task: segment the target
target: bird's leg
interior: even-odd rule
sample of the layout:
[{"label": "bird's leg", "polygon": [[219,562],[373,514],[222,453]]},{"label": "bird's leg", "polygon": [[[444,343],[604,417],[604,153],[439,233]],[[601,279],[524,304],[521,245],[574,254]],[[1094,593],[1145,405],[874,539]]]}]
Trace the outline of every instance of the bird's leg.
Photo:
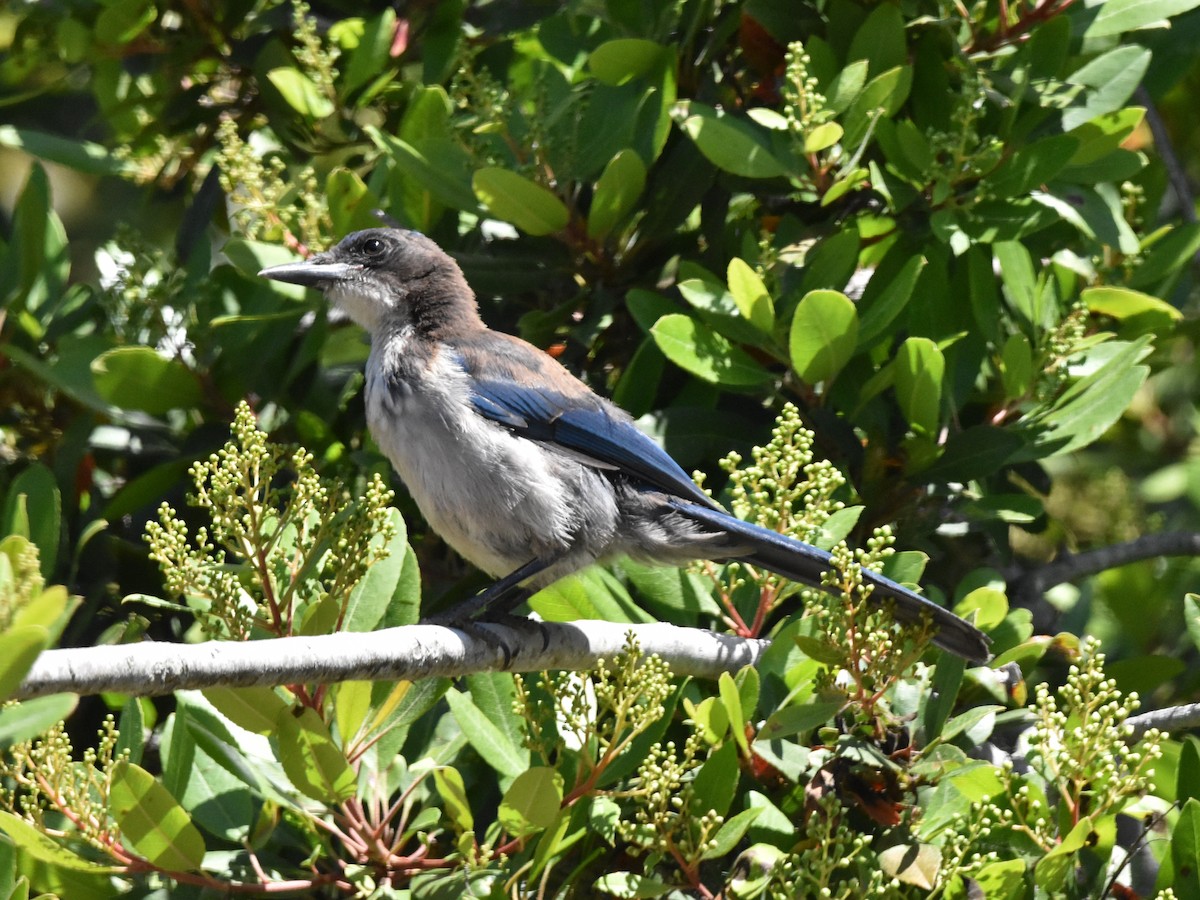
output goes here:
[{"label": "bird's leg", "polygon": [[534,559],[497,581],[482,592],[427,620],[431,624],[444,624],[461,622],[477,615],[483,616],[497,608],[502,614],[509,612],[521,602],[529,597],[532,592],[520,586],[522,582],[549,567],[553,562]]}]

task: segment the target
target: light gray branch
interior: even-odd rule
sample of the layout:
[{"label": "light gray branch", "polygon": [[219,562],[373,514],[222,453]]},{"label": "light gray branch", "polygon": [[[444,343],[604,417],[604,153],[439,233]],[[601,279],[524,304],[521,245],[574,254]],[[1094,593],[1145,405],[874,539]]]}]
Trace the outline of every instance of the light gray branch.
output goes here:
[{"label": "light gray branch", "polygon": [[1149,711],[1129,717],[1126,722],[1134,729],[1130,739],[1140,739],[1151,727],[1166,733],[1171,733],[1200,727],[1200,704],[1193,703]]},{"label": "light gray branch", "polygon": [[[627,633],[634,632],[645,654],[657,654],[679,675],[712,678],[756,663],[770,641],[735,637],[662,623],[633,625],[596,621],[583,621],[519,628],[490,624],[476,626],[498,640],[438,625],[414,625],[371,632],[283,638],[245,642],[214,641],[197,644],[145,643],[45,651],[37,660],[13,699],[26,699],[61,692],[85,694],[119,692],[142,696],[166,694],[178,690],[214,687],[336,682],[346,680],[411,680],[439,676],[454,677],[489,671],[581,670],[594,667],[600,658],[612,659],[623,649]],[[506,665],[504,646],[512,653]]]}]

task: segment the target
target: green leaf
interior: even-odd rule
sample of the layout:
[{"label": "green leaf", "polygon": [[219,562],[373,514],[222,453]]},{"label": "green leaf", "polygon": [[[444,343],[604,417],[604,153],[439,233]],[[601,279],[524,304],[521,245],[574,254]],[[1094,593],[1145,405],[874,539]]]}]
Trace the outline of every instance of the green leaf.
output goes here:
[{"label": "green leaf", "polygon": [[488,167],[476,171],[472,179],[472,186],[476,196],[492,214],[533,236],[547,235],[562,230],[568,223],[570,216],[568,209],[552,191],[514,172],[500,167]]},{"label": "green leaf", "polygon": [[272,733],[280,716],[292,708],[271,687],[215,687],[204,690],[202,694],[220,714],[236,725],[255,734],[268,735]]},{"label": "green leaf", "polygon": [[929,691],[926,695],[921,720],[925,743],[929,743],[941,737],[944,726],[953,708],[962,684],[966,661],[960,657],[949,653],[943,653],[937,663]]},{"label": "green leaf", "polygon": [[205,846],[203,838],[184,809],[168,791],[146,770],[125,760],[115,763],[109,798],[111,813],[128,845],[138,854],[155,866],[170,871],[191,871],[199,868],[204,858]]},{"label": "green leaf", "polygon": [[635,209],[646,182],[646,168],[639,155],[631,149],[623,149],[610,160],[597,182],[587,220],[588,236],[594,239],[603,239]]},{"label": "green leaf", "polygon": [[656,879],[627,872],[614,872],[600,876],[594,883],[594,889],[625,900],[634,900],[634,898],[653,898],[663,896],[674,891],[674,886]]},{"label": "green leaf", "polygon": [[910,337],[900,347],[895,360],[894,386],[898,404],[906,419],[916,432],[931,435],[936,433],[940,420],[942,384],[945,373],[945,361],[941,351],[931,339],[920,337]]},{"label": "green leaf", "polygon": [[1200,594],[1188,593],[1184,597],[1185,613],[1185,624],[1188,635],[1196,649],[1200,651]]},{"label": "green leaf", "polygon": [[1026,440],[1016,431],[988,425],[977,425],[960,432],[953,433],[945,443],[942,454],[936,462],[920,473],[923,481],[934,484],[952,481],[965,482],[986,477],[995,474],[1025,446]]},{"label": "green leaf", "polygon": [[521,838],[550,827],[558,817],[563,796],[563,777],[551,767],[540,766],[531,768],[518,774],[502,798],[498,812],[498,818],[505,831],[511,836]]},{"label": "green leaf", "polygon": [[78,704],[79,695],[68,693],[60,693],[27,700],[0,709],[0,749],[35,737],[44,732],[57,722],[67,719]]},{"label": "green leaf", "polygon": [[[334,719],[343,748],[351,748],[355,740],[359,736],[367,717],[370,713],[374,682],[369,681],[344,681],[334,686]],[[399,682],[406,684],[410,682]]]},{"label": "green leaf", "polygon": [[904,19],[898,7],[886,3],[873,8],[855,34],[847,54],[847,60],[867,60],[870,73],[877,74],[887,69],[901,65],[907,61],[908,52]]},{"label": "green leaf", "polygon": [[993,250],[1007,297],[1013,309],[1021,315],[1026,323],[1033,325],[1040,325],[1041,319],[1037,281],[1029,251],[1024,245],[1016,241],[1005,241],[994,244]]},{"label": "green leaf", "polygon": [[154,22],[159,15],[153,0],[127,0],[104,6],[95,21],[95,35],[97,40],[106,44],[119,45],[128,44]]},{"label": "green leaf", "polygon": [[172,409],[198,407],[202,402],[204,396],[198,379],[181,360],[163,357],[151,347],[128,346],[115,348],[102,354],[92,362],[91,367],[95,389],[104,400],[122,408],[139,410],[154,415],[160,415]]},{"label": "green leaf", "polygon": [[1171,836],[1170,849],[1170,862],[1175,874],[1173,886],[1177,896],[1185,900],[1194,900],[1200,896],[1200,888],[1198,888],[1197,874],[1200,870],[1200,800],[1189,798],[1183,805]]},{"label": "green leaf", "polygon": [[1083,33],[1086,39],[1115,36],[1126,32],[1154,26],[1166,19],[1188,12],[1200,6],[1200,0],[1108,0],[1098,7],[1098,13]]},{"label": "green leaf", "polygon": [[680,294],[697,312],[701,321],[721,335],[738,344],[761,346],[766,343],[767,334],[754,325],[740,310],[737,302],[725,283],[709,272],[693,264],[683,263],[680,268],[680,280],[677,285]]},{"label": "green leaf", "polygon": [[709,811],[715,811],[718,815],[725,816],[732,802],[738,783],[738,763],[737,744],[728,741],[712,753],[700,768],[693,782],[693,815],[699,816]]},{"label": "green leaf", "polygon": [[864,511],[864,506],[855,506],[845,507],[831,514],[819,528],[817,536],[810,541],[821,549],[830,550],[836,545],[848,537]]},{"label": "green leaf", "polygon": [[918,280],[927,263],[922,256],[912,256],[886,284],[875,285],[879,276],[878,270],[869,283],[859,307],[863,310],[858,335],[858,346],[864,350],[886,333],[897,317],[909,303]]},{"label": "green leaf", "polygon": [[1122,320],[1143,315],[1152,316],[1159,327],[1165,327],[1184,318],[1181,311],[1156,297],[1128,288],[1116,286],[1086,287],[1081,293],[1081,299],[1090,311]]},{"label": "green leaf", "polygon": [[1062,118],[1063,129],[1069,132],[1077,126],[1099,115],[1115,112],[1127,102],[1144,77],[1152,56],[1150,49],[1133,44],[1114,48],[1089,62],[1068,76],[1069,83],[1084,85],[1087,89],[1083,95],[1083,103],[1064,110]]},{"label": "green leaf", "polygon": [[443,801],[446,815],[450,820],[456,833],[462,834],[472,831],[474,827],[474,821],[464,783],[461,774],[454,767],[444,766],[433,770],[434,782]]},{"label": "green leaf", "polygon": [[765,807],[754,807],[745,809],[723,822],[717,833],[712,839],[712,844],[703,852],[702,859],[716,859],[725,857],[731,854],[755,820],[765,811]]},{"label": "green leaf", "polygon": [[343,235],[355,231],[378,226],[379,222],[373,212],[383,206],[380,200],[374,195],[356,172],[344,167],[337,167],[330,172],[326,180],[326,200],[335,235]]},{"label": "green leaf", "polygon": [[788,737],[798,734],[805,734],[818,727],[825,724],[846,706],[842,701],[816,701],[801,705],[789,705],[777,710],[770,715],[758,733],[757,740],[768,741]]},{"label": "green leaf", "polygon": [[131,160],[119,159],[110,148],[98,143],[71,139],[26,128],[22,128],[7,124],[0,124],[0,146],[22,151],[36,159],[57,163],[86,174],[102,176],[130,176],[136,171],[137,163]]},{"label": "green leaf", "polygon": [[525,748],[515,745],[503,731],[485,716],[468,695],[452,688],[446,694],[446,699],[455,718],[471,745],[490,766],[502,774],[515,778],[529,767],[529,753]]},{"label": "green leaf", "polygon": [[345,92],[351,92],[379,75],[388,64],[396,27],[396,12],[389,7],[378,15],[364,22],[362,26],[362,33],[358,35],[349,55],[349,64],[344,67],[343,83]]},{"label": "green leaf", "polygon": [[1149,335],[1134,342],[1109,342],[1106,346],[1110,355],[1100,369],[1076,382],[1058,398],[1053,408],[1038,423],[1033,449],[1044,455],[1059,455],[1075,451],[1095,441],[1120,418],[1149,374],[1149,367],[1136,363],[1151,351]]},{"label": "green leaf", "polygon": [[911,66],[904,65],[888,70],[873,78],[858,95],[850,106],[843,120],[845,135],[843,142],[845,146],[856,147],[865,139],[877,115],[888,119],[898,111],[908,97],[912,84],[913,72]]},{"label": "green leaf", "polygon": [[835,122],[825,122],[810,131],[804,138],[803,148],[805,153],[818,153],[833,146],[840,140],[844,133],[842,127]]},{"label": "green leaf", "polygon": [[652,41],[638,38],[621,38],[604,42],[589,55],[587,63],[588,68],[598,81],[611,86],[621,85],[636,77],[643,77],[653,73],[661,66],[667,54],[665,47]]},{"label": "green leaf", "polygon": [[742,708],[740,693],[731,675],[727,672],[722,672],[718,683],[720,699],[725,708],[735,742],[744,756],[749,756],[749,747],[745,732],[746,718]]},{"label": "green leaf", "polygon": [[774,328],[775,314],[773,301],[761,277],[741,258],[735,257],[730,260],[727,271],[728,286],[742,316],[763,332],[770,334]]},{"label": "green leaf", "polygon": [[302,794],[323,803],[332,804],[346,800],[355,795],[357,777],[342,752],[335,744],[325,723],[314,709],[307,707],[299,710],[287,709],[279,714],[276,721],[279,759],[290,781]]},{"label": "green leaf", "polygon": [[1078,146],[1068,161],[1070,166],[1086,166],[1101,160],[1117,150],[1139,127],[1145,117],[1145,110],[1139,107],[1131,107],[1099,115],[1072,128],[1069,136],[1077,140]]},{"label": "green leaf", "polygon": [[939,848],[930,844],[897,844],[882,850],[878,855],[881,870],[887,875],[903,883],[913,885],[923,890],[932,890],[936,885],[942,858]]},{"label": "green leaf", "polygon": [[961,617],[969,618],[971,612],[977,612],[974,622],[981,630],[989,631],[1005,619],[1009,608],[1008,599],[1003,592],[994,588],[984,586],[971,591],[955,605],[954,612]]},{"label": "green leaf", "polygon": [[[1034,872],[1036,884],[1052,894],[1062,890],[1076,862],[1075,855],[1088,844],[1089,839],[1093,832],[1093,823],[1091,817],[1084,817],[1072,828],[1070,832],[1037,863]],[[1176,838],[1180,834],[1177,825]],[[1175,843],[1173,839],[1172,851]]]},{"label": "green leaf", "polygon": [[48,644],[50,639],[48,629],[39,625],[25,625],[10,628],[0,633],[4,651],[0,656],[0,701],[8,699],[17,689],[40,653]]},{"label": "green leaf", "polygon": [[1033,349],[1028,339],[1022,333],[1014,333],[1009,336],[1001,352],[1001,361],[1000,372],[1006,397],[1015,400],[1024,398],[1032,389],[1034,376],[1033,365]]},{"label": "green leaf", "polygon": [[6,810],[0,810],[0,831],[7,835],[14,845],[34,859],[52,866],[75,871],[100,874],[121,872],[119,867],[101,865],[79,856],[23,819]]},{"label": "green leaf", "polygon": [[1129,286],[1136,289],[1149,288],[1167,279],[1178,276],[1200,249],[1200,223],[1183,223],[1172,228],[1170,232],[1145,248],[1142,260],[1129,279]]},{"label": "green leaf", "polygon": [[304,73],[293,67],[278,67],[267,72],[267,77],[291,107],[302,115],[309,119],[322,119],[333,114],[335,107],[333,101],[322,93],[319,87]]},{"label": "green leaf", "polygon": [[406,524],[400,512],[394,508],[388,510],[388,519],[395,530],[395,535],[389,545],[387,556],[371,565],[362,579],[353,589],[348,600],[343,625],[343,631],[366,632],[375,629],[383,619],[399,585],[408,550]]},{"label": "green leaf", "polygon": [[1019,149],[1001,165],[987,181],[989,192],[994,196],[1001,198],[1023,195],[1053,179],[1065,168],[1080,145],[1082,137],[1073,134],[1047,137]]},{"label": "green leaf", "polygon": [[[22,534],[37,546],[42,575],[47,578],[54,572],[58,556],[61,524],[61,501],[58,486],[52,471],[42,463],[34,462],[19,472],[12,480],[5,493],[3,516],[0,524],[6,534]],[[18,517],[25,520],[27,532],[17,528]],[[36,623],[49,626],[53,619]],[[17,508],[19,504],[23,505],[23,516]],[[66,594],[62,588],[63,601],[65,606]]]},{"label": "green leaf", "polygon": [[1200,800],[1200,739],[1193,735],[1185,735],[1182,740],[1176,780],[1176,802],[1184,803],[1190,800]]},{"label": "green leaf", "polygon": [[719,113],[711,107],[692,101],[682,108],[686,111],[679,126],[695,143],[705,157],[720,169],[742,177],[763,179],[783,176],[788,172],[783,164],[771,154],[766,134],[752,124]]},{"label": "green leaf", "polygon": [[1026,895],[1026,886],[1025,882],[1026,862],[1018,858],[991,863],[981,868],[972,878],[988,900],[1018,900]]},{"label": "green leaf", "polygon": [[384,133],[373,125],[363,129],[376,145],[390,156],[398,170],[419,183],[436,200],[453,208],[472,212],[478,209],[479,204],[472,187],[469,169],[470,159],[460,147],[447,138],[431,137],[409,141]]},{"label": "green leaf", "polygon": [[791,364],[803,380],[810,384],[832,381],[853,355],[858,343],[859,322],[854,304],[842,293],[830,290],[815,290],[806,294],[798,304],[791,323],[789,345]]},{"label": "green leaf", "polygon": [[744,351],[693,318],[679,313],[661,317],[650,330],[651,335],[664,355],[678,366],[708,382],[731,387],[752,387],[766,384],[774,379],[772,373],[762,367]]},{"label": "green leaf", "polygon": [[1004,711],[1004,707],[997,705],[982,705],[971,708],[947,721],[940,734],[941,740],[949,741],[962,734],[978,729],[981,733],[977,738],[973,733],[970,737],[970,744],[975,745],[981,744],[989,738],[995,726],[995,720],[997,713]]}]

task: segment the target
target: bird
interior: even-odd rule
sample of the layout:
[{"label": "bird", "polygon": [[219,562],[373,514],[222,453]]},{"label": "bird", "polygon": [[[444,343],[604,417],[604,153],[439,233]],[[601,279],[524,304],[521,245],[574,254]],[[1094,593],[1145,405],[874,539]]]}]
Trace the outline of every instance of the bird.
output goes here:
[{"label": "bird", "polygon": [[[488,328],[480,314],[475,296],[457,262],[428,236],[413,230],[380,226],[350,233],[330,249],[300,261],[264,268],[261,277],[317,289],[370,335],[364,390],[367,425],[432,529],[469,562],[498,580],[462,608],[481,614],[504,607],[508,612],[535,591],[591,564],[625,556],[641,562],[678,566],[699,559],[748,563],[802,584],[822,587],[822,575],[833,568],[830,554],[799,540],[736,517],[695,484],[682,468],[619,407],[597,394],[550,355],[518,337]],[[934,644],[975,664],[989,660],[989,638],[971,623],[883,575],[865,568],[862,576],[873,600],[890,603],[898,621],[932,624]]]}]

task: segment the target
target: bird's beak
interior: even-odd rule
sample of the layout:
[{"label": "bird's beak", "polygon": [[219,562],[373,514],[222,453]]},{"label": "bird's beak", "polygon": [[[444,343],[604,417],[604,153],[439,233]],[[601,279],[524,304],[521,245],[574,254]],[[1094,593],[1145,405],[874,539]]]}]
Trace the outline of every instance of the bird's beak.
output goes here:
[{"label": "bird's beak", "polygon": [[259,276],[274,280],[306,286],[320,288],[330,284],[350,278],[359,268],[345,263],[325,261],[318,256],[306,261],[272,266],[259,271]]}]

